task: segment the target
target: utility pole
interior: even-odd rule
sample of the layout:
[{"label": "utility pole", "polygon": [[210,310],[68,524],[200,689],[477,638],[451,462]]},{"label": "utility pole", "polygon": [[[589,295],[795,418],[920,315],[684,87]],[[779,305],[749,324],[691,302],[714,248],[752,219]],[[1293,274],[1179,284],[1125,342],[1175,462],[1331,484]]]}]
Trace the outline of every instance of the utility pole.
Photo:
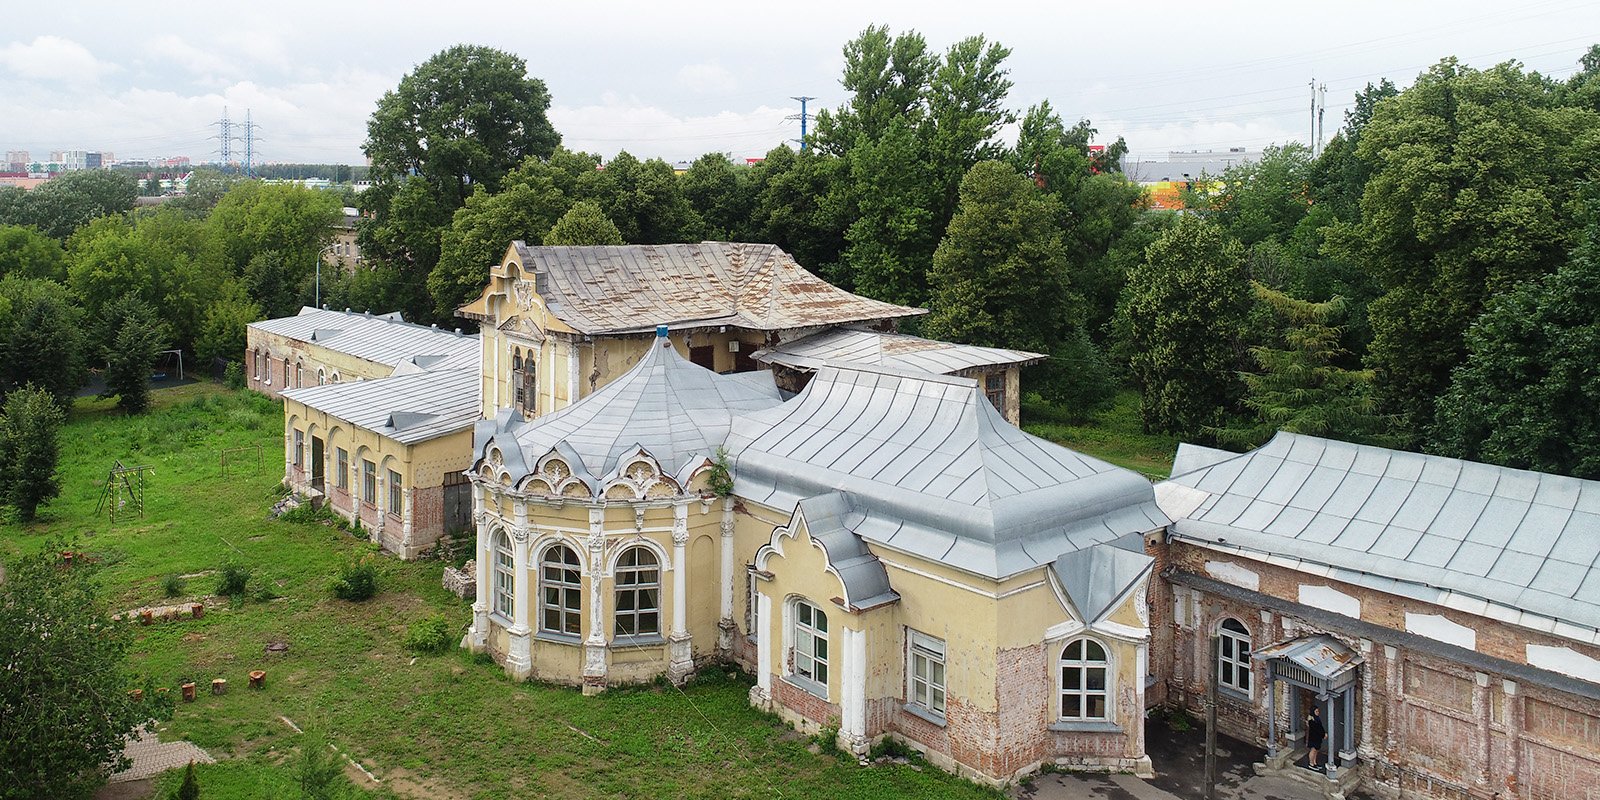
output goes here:
[{"label": "utility pole", "polygon": [[808,151],[808,122],[812,115],[808,115],[807,102],[818,98],[807,96],[795,96],[791,98],[800,102],[801,106],[800,114],[787,116],[785,120],[799,120],[801,127],[801,135],[798,141],[802,153]]},{"label": "utility pole", "polygon": [[1313,151],[1314,157],[1321,154],[1324,143],[1324,132],[1323,123],[1326,107],[1326,84],[1322,83],[1318,86],[1317,95],[1316,145]]},{"label": "utility pole", "polygon": [[1210,639],[1210,679],[1208,680],[1205,704],[1206,714],[1206,736],[1204,758],[1204,797],[1208,800],[1215,800],[1216,768],[1216,745],[1218,676],[1217,672],[1219,636],[1213,635]]},{"label": "utility pole", "polygon": [[247,177],[254,177],[253,166],[255,151],[254,145],[255,141],[254,130],[259,126],[251,121],[252,110],[247,108],[247,117],[244,125],[244,141],[245,149],[243,167],[243,174]]},{"label": "utility pole", "polygon": [[1310,82],[1310,127],[1308,134],[1311,140],[1311,147],[1313,158],[1317,155],[1317,146],[1318,139],[1317,132],[1318,116],[1317,83],[1314,77]]}]

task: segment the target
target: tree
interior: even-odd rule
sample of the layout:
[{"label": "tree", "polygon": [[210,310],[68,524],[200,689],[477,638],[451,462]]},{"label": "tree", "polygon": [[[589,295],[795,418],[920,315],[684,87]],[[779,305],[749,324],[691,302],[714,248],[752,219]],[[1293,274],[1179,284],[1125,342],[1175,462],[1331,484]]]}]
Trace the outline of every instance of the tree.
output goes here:
[{"label": "tree", "polygon": [[1600,113],[1562,105],[1551,81],[1512,62],[1479,72],[1447,59],[1420,76],[1410,89],[1374,105],[1371,120],[1361,129],[1356,156],[1374,169],[1363,190],[1360,221],[1331,227],[1328,245],[1332,255],[1363,265],[1376,277],[1383,293],[1368,307],[1373,339],[1366,360],[1376,371],[1380,410],[1398,416],[1401,433],[1414,442],[1434,419],[1434,399],[1448,388],[1451,372],[1465,357],[1464,333],[1492,296],[1548,273],[1564,262],[1581,225],[1576,223],[1577,195],[1600,159]]},{"label": "tree", "polygon": [[[93,566],[80,562],[63,569],[56,542],[11,563],[5,581],[0,583],[0,663],[7,665],[7,678],[0,685],[0,771],[0,800],[35,798],[89,798],[113,771],[128,764],[122,754],[125,735],[164,716],[169,707],[147,690],[141,700],[130,695],[129,689],[142,684],[126,667],[126,657],[134,634],[130,625],[111,619],[93,576]],[[53,409],[47,398],[41,405]]]},{"label": "tree", "polygon": [[373,215],[360,229],[360,244],[367,259],[393,267],[404,301],[402,307],[414,319],[425,319],[436,310],[436,301],[427,294],[427,280],[440,259],[439,235],[479,185],[490,195],[500,191],[503,177],[529,157],[550,158],[561,139],[545,116],[551,100],[543,82],[527,75],[525,61],[514,55],[487,47],[460,45],[440,52],[402,78],[397,88],[384,94],[370,120],[364,150],[371,160],[372,188],[362,194],[362,207]]},{"label": "tree", "polygon": [[193,222],[174,212],[137,217],[133,225],[119,217],[100,218],[76,233],[68,242],[68,286],[89,319],[103,322],[91,332],[93,350],[102,351],[109,347],[116,328],[103,324],[109,309],[118,300],[132,296],[158,312],[178,346],[190,346],[210,300],[215,296],[225,277],[211,259],[185,251],[195,243],[173,238],[195,229]]},{"label": "tree", "polygon": [[1211,200],[1215,218],[1227,233],[1248,247],[1270,240],[1281,243],[1289,237],[1309,209],[1309,178],[1312,162],[1310,148],[1296,141],[1285,145],[1267,147],[1259,160],[1236,164],[1223,171],[1219,178],[1220,190]]},{"label": "tree", "polygon": [[729,241],[747,241],[754,201],[750,169],[743,167],[735,168],[726,153],[709,153],[698,158],[680,178],[683,194],[704,225],[704,237],[710,240]]},{"label": "tree", "polygon": [[846,156],[850,197],[855,208],[854,219],[846,233],[847,248],[844,257],[847,284],[863,294],[892,303],[919,305],[927,301],[927,270],[949,218],[941,218],[941,181],[928,158],[927,129],[896,120],[881,139],[874,141],[861,140]]},{"label": "tree", "polygon": [[0,277],[11,276],[52,280],[61,283],[66,279],[65,253],[59,241],[46,236],[31,228],[12,225],[0,225]]},{"label": "tree", "polygon": [[756,198],[751,223],[756,240],[776,244],[809,269],[828,275],[836,284],[849,288],[850,284],[838,267],[845,246],[844,233],[846,225],[836,202],[841,196],[834,192],[844,168],[843,160],[811,149],[798,154],[784,144],[767,153],[763,161],[753,169],[752,188]]},{"label": "tree", "polygon": [[885,135],[894,121],[921,116],[926,107],[927,88],[938,65],[938,57],[929,51],[922,35],[913,30],[891,37],[886,26],[871,26],[844,46],[845,70],[841,83],[851,96],[846,105],[834,111],[823,110],[817,114],[814,145],[827,153],[841,156],[860,141],[874,141]]},{"label": "tree", "polygon": [[27,386],[8,393],[0,420],[0,499],[15,509],[22,522],[35,520],[39,506],[58,495],[60,487],[57,465],[59,448],[57,435],[65,416],[52,394],[42,389]]},{"label": "tree", "polygon": [[1586,243],[1568,263],[1549,276],[1527,283],[1494,299],[1466,334],[1466,360],[1453,371],[1450,388],[1439,400],[1428,451],[1444,455],[1595,480],[1600,478],[1600,375],[1593,366],[1600,347],[1600,226],[1590,225]]},{"label": "tree", "polygon": [[45,234],[64,241],[76,230],[94,219],[131,210],[138,194],[137,180],[129,174],[104,170],[81,170],[66,173],[47,182],[29,193],[24,208],[25,221],[20,224],[31,224]]},{"label": "tree", "polygon": [[580,201],[572,206],[555,224],[546,236],[544,243],[548,245],[582,246],[605,245],[622,245],[624,241],[616,226],[608,219],[598,205],[590,201]]},{"label": "tree", "polygon": [[104,397],[117,396],[119,409],[131,414],[141,413],[148,408],[150,375],[157,358],[168,346],[168,331],[153,310],[136,298],[126,298],[115,303],[108,309],[106,324],[114,332],[107,354]]},{"label": "tree", "polygon": [[195,342],[195,353],[201,364],[211,364],[216,360],[239,361],[243,359],[247,344],[247,325],[266,318],[259,305],[251,301],[244,289],[236,282],[230,281],[224,285],[217,297],[208,307]]},{"label": "tree", "polygon": [[658,158],[642,162],[624,150],[601,170],[595,172],[580,183],[577,196],[596,201],[620,231],[626,242],[634,244],[657,244],[700,240],[702,222],[684,195],[679,181],[671,166]]},{"label": "tree", "polygon": [[[333,225],[341,219],[341,201],[336,194],[289,184],[265,184],[258,181],[244,181],[229,188],[206,219],[207,232],[224,263],[228,275],[240,275],[256,256],[264,252],[278,252],[296,273],[309,273],[314,270],[319,251],[332,240]],[[266,295],[253,295],[258,302],[269,304]],[[299,281],[296,277],[289,290],[297,290]]]},{"label": "tree", "polygon": [[63,287],[53,282],[9,277],[0,281],[0,294],[8,303],[11,312],[0,339],[0,393],[8,393],[29,384],[44,390],[62,407],[66,407],[84,382],[88,361],[88,343],[82,329],[82,313],[68,301]]},{"label": "tree", "polygon": [[1242,388],[1236,371],[1240,363],[1239,331],[1251,302],[1242,246],[1226,238],[1215,224],[1189,214],[1179,219],[1147,248],[1145,260],[1131,270],[1118,308],[1116,325],[1132,376],[1141,393],[1141,412],[1146,428],[1188,436],[1200,435],[1207,427],[1216,427],[1236,408]]},{"label": "tree", "polygon": [[450,227],[443,231],[438,264],[428,276],[428,291],[434,302],[433,313],[439,319],[453,319],[455,309],[477,296],[488,281],[490,267],[500,262],[512,241],[521,240],[530,245],[540,245],[545,234],[573,202],[558,186],[564,181],[550,165],[536,158],[531,157],[505,177],[503,190],[492,195],[479,186],[461,209],[456,210]]},{"label": "tree", "polygon": [[237,181],[235,177],[228,175],[213,167],[198,167],[191,172],[182,189],[182,193],[165,205],[174,208],[192,217],[203,217],[215,207]]},{"label": "tree", "polygon": [[1371,395],[1372,371],[1342,368],[1341,328],[1335,324],[1346,312],[1343,297],[1320,303],[1304,301],[1256,282],[1253,286],[1257,298],[1277,316],[1288,323],[1281,347],[1255,346],[1249,350],[1260,371],[1243,375],[1246,388],[1244,404],[1256,414],[1255,423],[1213,430],[1219,442],[1248,447],[1258,446],[1279,431],[1372,444],[1388,444],[1390,440],[1384,434],[1384,420],[1374,414]]},{"label": "tree", "polygon": [[192,760],[187,766],[180,786],[174,795],[174,800],[200,800],[201,795],[195,773]]}]

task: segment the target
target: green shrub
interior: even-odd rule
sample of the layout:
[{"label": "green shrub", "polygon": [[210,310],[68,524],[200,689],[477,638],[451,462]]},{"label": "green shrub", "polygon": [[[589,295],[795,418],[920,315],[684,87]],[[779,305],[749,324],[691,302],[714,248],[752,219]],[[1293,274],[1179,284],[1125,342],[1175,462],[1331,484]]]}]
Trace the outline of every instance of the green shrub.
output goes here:
[{"label": "green shrub", "polygon": [[217,591],[218,595],[232,598],[242,596],[246,593],[248,583],[252,573],[251,569],[231,560],[223,566],[220,573]]},{"label": "green shrub", "polygon": [[240,390],[246,387],[242,363],[229,361],[224,369],[223,376],[223,382],[225,386],[231,389]]},{"label": "green shrub", "polygon": [[910,760],[917,760],[921,758],[921,754],[902,741],[892,736],[886,736],[871,746],[869,753],[870,758],[874,760],[882,758],[902,758]]},{"label": "green shrub", "polygon": [[337,598],[354,602],[364,601],[376,595],[378,591],[376,569],[370,562],[364,560],[360,562],[348,563],[342,567],[339,574],[330,585],[330,590]]},{"label": "green shrub", "polygon": [[443,616],[435,615],[416,621],[409,626],[404,642],[406,648],[414,652],[425,654],[436,654],[446,652],[453,645],[451,627]]},{"label": "green shrub", "polygon": [[165,596],[169,598],[181,597],[184,594],[186,586],[186,582],[182,576],[177,574],[171,574],[163,582],[163,588]]}]

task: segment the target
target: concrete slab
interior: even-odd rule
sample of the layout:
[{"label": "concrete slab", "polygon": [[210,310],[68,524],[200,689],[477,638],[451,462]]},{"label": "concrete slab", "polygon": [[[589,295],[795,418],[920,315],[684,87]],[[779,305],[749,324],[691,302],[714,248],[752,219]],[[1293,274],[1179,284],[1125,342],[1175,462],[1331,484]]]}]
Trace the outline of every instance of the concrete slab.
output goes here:
[{"label": "concrete slab", "polygon": [[111,776],[109,780],[113,783],[141,780],[152,777],[170,769],[184,768],[188,763],[215,763],[208,753],[191,742],[183,741],[162,743],[155,732],[141,729],[128,739],[124,753],[132,762],[128,768]]}]

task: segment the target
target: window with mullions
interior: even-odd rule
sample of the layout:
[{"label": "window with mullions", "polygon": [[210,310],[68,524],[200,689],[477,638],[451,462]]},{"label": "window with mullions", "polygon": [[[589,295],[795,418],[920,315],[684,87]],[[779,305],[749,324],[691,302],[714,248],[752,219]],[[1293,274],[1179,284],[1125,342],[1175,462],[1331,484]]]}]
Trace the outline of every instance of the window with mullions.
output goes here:
[{"label": "window with mullions", "polygon": [[908,650],[908,702],[912,705],[942,717],[946,709],[945,664],[946,653],[944,641],[913,630],[909,631]]},{"label": "window with mullions", "polygon": [[349,468],[350,470],[348,450],[342,448],[336,448],[336,455],[337,471],[336,484],[339,489],[348,491],[349,487]]},{"label": "window with mullions", "polygon": [[493,539],[494,567],[494,611],[507,619],[514,619],[514,559],[509,539],[503,531],[496,531]]},{"label": "window with mullions", "polygon": [[403,489],[401,475],[391,469],[388,473],[388,485],[387,489],[388,499],[388,512],[393,515],[401,515],[403,508]]},{"label": "window with mullions", "polygon": [[1223,621],[1219,629],[1218,658],[1218,680],[1220,686],[1236,690],[1248,695],[1251,691],[1251,670],[1250,655],[1252,650],[1250,634],[1243,624],[1236,619],[1228,618]]},{"label": "window with mullions", "polygon": [[377,496],[377,489],[376,466],[374,462],[363,459],[362,464],[363,476],[363,501],[369,505],[375,505]]},{"label": "window with mullions", "polygon": [[655,554],[645,547],[635,546],[622,553],[615,571],[615,614],[614,633],[618,636],[635,636],[660,634],[660,573],[659,562]]},{"label": "window with mullions", "polygon": [[1063,720],[1108,720],[1108,659],[1103,645],[1092,639],[1078,639],[1066,645],[1061,654],[1059,666],[1061,676],[1059,717]]},{"label": "window with mullions", "polygon": [[816,684],[825,696],[827,690],[829,658],[828,645],[828,622],[825,613],[818,607],[804,600],[795,600],[794,605],[794,635],[793,674]]},{"label": "window with mullions", "polygon": [[578,557],[572,549],[564,545],[554,545],[545,550],[540,561],[540,631],[547,633],[576,636],[581,634],[581,578]]}]

